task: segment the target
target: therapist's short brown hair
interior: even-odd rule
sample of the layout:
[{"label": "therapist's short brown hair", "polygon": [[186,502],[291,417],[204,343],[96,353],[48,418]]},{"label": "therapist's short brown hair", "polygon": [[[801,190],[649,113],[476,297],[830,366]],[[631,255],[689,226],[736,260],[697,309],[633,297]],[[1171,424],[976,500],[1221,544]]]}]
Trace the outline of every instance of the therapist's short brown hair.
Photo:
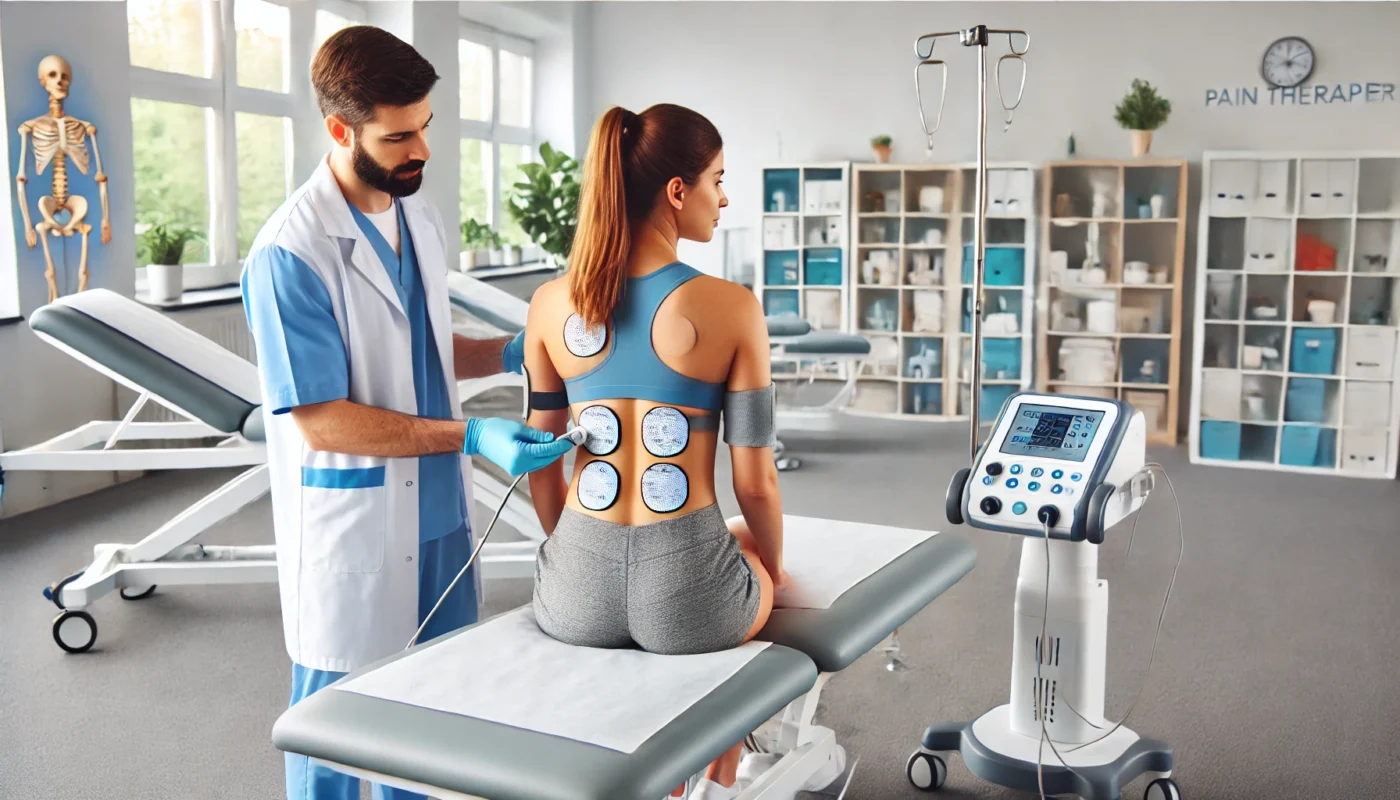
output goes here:
[{"label": "therapist's short brown hair", "polygon": [[374,119],[376,105],[402,107],[419,102],[427,96],[440,77],[429,61],[410,45],[386,30],[371,25],[356,25],[339,30],[328,38],[316,52],[311,65],[311,81],[319,108],[324,117],[339,116],[356,130]]}]

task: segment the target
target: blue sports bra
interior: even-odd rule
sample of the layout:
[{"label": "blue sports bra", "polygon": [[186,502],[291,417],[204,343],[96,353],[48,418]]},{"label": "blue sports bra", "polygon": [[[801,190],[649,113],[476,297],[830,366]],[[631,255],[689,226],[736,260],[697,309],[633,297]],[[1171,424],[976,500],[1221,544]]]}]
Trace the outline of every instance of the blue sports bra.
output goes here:
[{"label": "blue sports bra", "polygon": [[[570,403],[614,398],[641,399],[659,403],[718,411],[722,408],[726,384],[707,382],[683,375],[666,365],[655,352],[652,343],[652,324],[660,305],[678,287],[703,273],[681,262],[674,262],[647,275],[626,279],[612,316],[612,347],[602,362],[583,374],[563,380]],[[564,338],[569,351],[580,358],[595,355],[607,346],[608,328],[602,325],[588,327],[579,315],[573,313],[565,323]]]}]

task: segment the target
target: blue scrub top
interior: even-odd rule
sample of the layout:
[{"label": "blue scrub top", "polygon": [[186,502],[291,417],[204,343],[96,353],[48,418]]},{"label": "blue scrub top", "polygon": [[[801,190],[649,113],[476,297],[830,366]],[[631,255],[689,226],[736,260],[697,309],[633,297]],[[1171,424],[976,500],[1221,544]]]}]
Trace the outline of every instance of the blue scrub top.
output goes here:
[{"label": "blue scrub top", "polygon": [[[241,279],[245,313],[258,346],[259,364],[267,395],[265,402],[274,414],[287,413],[291,408],[349,397],[348,361],[327,288],[314,271],[295,255],[278,245],[268,245],[248,254]],[[426,297],[413,244],[400,203],[396,200],[402,256],[396,255],[374,224],[352,204],[349,209],[388,273],[410,321],[412,366],[418,417],[452,419],[450,399],[427,312]],[[466,503],[459,453],[423,455],[419,459],[419,525],[421,542],[432,541],[466,526]]]}]

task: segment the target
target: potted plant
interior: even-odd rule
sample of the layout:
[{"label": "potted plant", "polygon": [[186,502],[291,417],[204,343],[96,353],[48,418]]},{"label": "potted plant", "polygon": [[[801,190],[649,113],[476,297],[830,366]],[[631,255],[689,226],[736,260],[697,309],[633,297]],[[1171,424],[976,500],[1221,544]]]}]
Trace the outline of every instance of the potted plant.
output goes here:
[{"label": "potted plant", "polygon": [[481,252],[489,250],[496,240],[496,233],[488,226],[478,221],[474,218],[469,218],[461,224],[461,229],[463,249],[460,256],[460,270],[464,272],[475,268],[478,264],[478,257]]},{"label": "potted plant", "polygon": [[890,136],[886,135],[880,135],[872,138],[871,145],[875,152],[877,163],[888,163],[890,155],[892,140]]},{"label": "potted plant", "polygon": [[537,245],[553,263],[557,272],[565,271],[577,226],[577,213],[581,182],[580,166],[576,160],[545,142],[539,146],[540,161],[519,165],[524,179],[515,183],[508,204],[508,212],[521,227],[530,241]]},{"label": "potted plant", "polygon": [[1141,156],[1149,153],[1152,137],[1152,133],[1166,122],[1171,112],[1171,102],[1160,96],[1151,84],[1141,79],[1134,79],[1131,88],[1116,107],[1115,118],[1120,126],[1131,131],[1133,156]]},{"label": "potted plant", "polygon": [[176,223],[153,223],[137,227],[146,264],[147,290],[151,299],[156,302],[174,302],[183,295],[183,258],[186,245],[191,241],[203,238],[201,233],[193,229]]}]

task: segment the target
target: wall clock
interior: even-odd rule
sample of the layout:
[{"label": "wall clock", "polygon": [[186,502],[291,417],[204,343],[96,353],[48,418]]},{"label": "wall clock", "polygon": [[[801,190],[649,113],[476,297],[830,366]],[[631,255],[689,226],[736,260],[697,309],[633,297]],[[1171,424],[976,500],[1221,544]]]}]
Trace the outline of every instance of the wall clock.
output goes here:
[{"label": "wall clock", "polygon": [[1310,44],[1300,37],[1290,36],[1276,40],[1265,50],[1261,65],[1261,74],[1265,81],[1275,88],[1290,88],[1298,86],[1311,76],[1315,65],[1314,52]]}]

